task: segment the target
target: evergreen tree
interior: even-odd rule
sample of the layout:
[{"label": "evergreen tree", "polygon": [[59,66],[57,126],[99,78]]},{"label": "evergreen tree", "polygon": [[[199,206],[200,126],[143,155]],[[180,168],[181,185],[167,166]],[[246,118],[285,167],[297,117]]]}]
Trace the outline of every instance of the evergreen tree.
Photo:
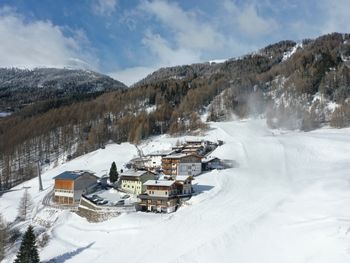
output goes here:
[{"label": "evergreen tree", "polygon": [[40,261],[38,252],[36,244],[36,240],[32,226],[28,226],[28,227],[22,239],[21,245],[16,257],[14,263],[39,263]]},{"label": "evergreen tree", "polygon": [[113,183],[117,181],[118,179],[118,175],[117,168],[115,162],[113,162],[110,169],[109,176],[110,182]]}]

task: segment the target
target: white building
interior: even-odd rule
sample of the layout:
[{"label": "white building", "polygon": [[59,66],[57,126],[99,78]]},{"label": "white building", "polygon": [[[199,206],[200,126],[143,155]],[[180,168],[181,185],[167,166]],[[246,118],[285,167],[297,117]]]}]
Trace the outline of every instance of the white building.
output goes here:
[{"label": "white building", "polygon": [[201,157],[197,155],[193,154],[171,154],[173,155],[169,155],[162,158],[162,165],[163,173],[166,175],[176,176],[177,175],[187,175],[194,176],[199,175],[202,171]]},{"label": "white building", "polygon": [[145,166],[150,169],[154,169],[161,168],[162,164],[162,158],[175,152],[172,150],[166,150],[164,151],[159,151],[153,152],[147,155],[147,163],[145,163]]}]

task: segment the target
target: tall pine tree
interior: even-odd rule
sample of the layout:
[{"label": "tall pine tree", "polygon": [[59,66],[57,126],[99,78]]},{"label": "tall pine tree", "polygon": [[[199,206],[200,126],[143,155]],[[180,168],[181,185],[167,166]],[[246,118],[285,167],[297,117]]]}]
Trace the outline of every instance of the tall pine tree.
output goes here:
[{"label": "tall pine tree", "polygon": [[110,169],[109,176],[110,182],[113,183],[117,181],[118,179],[118,173],[117,168],[115,162],[113,162]]},{"label": "tall pine tree", "polygon": [[36,241],[33,229],[33,227],[29,225],[22,239],[21,245],[14,263],[39,263],[40,261],[38,252],[36,244]]}]

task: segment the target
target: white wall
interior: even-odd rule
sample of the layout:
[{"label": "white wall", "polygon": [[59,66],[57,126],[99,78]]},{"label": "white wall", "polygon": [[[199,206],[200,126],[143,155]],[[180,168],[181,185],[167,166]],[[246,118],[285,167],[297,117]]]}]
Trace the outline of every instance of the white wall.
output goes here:
[{"label": "white wall", "polygon": [[195,176],[200,174],[202,170],[201,167],[202,169],[201,163],[181,163],[177,165],[179,166],[178,167],[177,174],[180,175],[190,175]]}]

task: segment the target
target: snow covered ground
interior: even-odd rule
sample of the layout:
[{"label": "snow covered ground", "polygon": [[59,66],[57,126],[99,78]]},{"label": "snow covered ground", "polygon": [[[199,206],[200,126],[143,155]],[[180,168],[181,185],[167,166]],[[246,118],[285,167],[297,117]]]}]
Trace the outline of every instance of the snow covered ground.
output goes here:
[{"label": "snow covered ground", "polygon": [[[266,262],[270,263],[323,262],[350,262],[350,139],[350,129],[335,130],[325,128],[307,133],[270,130],[266,127],[264,120],[249,120],[211,124],[211,129],[204,138],[214,141],[220,139],[226,143],[211,154],[221,158],[236,160],[239,166],[231,169],[206,173],[196,177],[194,182],[197,195],[175,213],[169,214],[138,213],[125,214],[101,223],[88,223],[85,219],[67,211],[57,212],[50,233],[51,239],[47,247],[40,251],[41,260],[59,262],[236,262]],[[118,169],[136,154],[135,146],[128,144],[109,146],[66,163],[43,174],[44,186],[47,192],[52,186],[52,177],[61,171],[76,169],[89,169],[102,176],[109,169],[111,161],[116,161]],[[0,200],[0,210],[8,221],[15,219],[18,200],[22,194],[22,190],[6,193]],[[160,136],[147,141],[141,147],[144,153],[167,148],[184,138],[171,138],[167,136]],[[45,210],[41,210],[41,200],[45,194],[37,191],[38,180],[34,179],[17,187],[32,186],[29,190],[38,205],[33,214],[44,217]],[[8,257],[4,262],[12,262],[13,258]]]}]

